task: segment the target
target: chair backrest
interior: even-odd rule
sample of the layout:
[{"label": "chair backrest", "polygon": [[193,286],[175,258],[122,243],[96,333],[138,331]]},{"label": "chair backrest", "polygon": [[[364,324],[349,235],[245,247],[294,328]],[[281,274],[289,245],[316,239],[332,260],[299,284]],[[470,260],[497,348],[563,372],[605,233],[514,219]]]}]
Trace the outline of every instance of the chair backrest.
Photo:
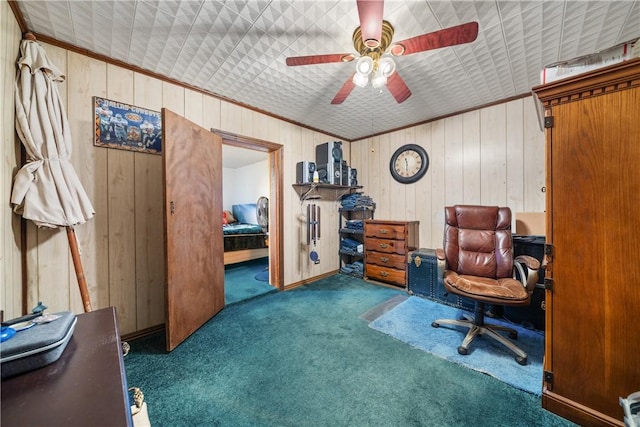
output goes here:
[{"label": "chair backrest", "polygon": [[460,274],[492,278],[499,278],[512,277],[513,271],[513,251],[511,227],[511,211],[509,207],[457,205],[445,208],[444,248],[447,264],[447,269],[455,271]]}]

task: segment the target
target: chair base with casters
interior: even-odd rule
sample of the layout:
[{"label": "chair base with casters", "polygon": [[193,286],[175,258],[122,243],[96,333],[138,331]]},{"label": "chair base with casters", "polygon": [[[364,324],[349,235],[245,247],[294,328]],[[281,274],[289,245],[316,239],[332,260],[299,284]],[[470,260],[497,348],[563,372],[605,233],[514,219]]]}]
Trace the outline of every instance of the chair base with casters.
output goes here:
[{"label": "chair base with casters", "polygon": [[457,349],[459,354],[464,355],[468,355],[468,348],[472,341],[478,336],[486,336],[495,340],[502,344],[516,354],[515,360],[521,365],[526,365],[528,358],[527,354],[513,343],[497,332],[508,333],[509,338],[517,340],[518,334],[515,329],[504,326],[492,324],[484,324],[485,308],[485,303],[476,300],[475,304],[474,317],[470,316],[460,320],[448,319],[438,319],[432,322],[432,327],[438,327],[442,324],[464,327],[469,329],[462,343]]}]

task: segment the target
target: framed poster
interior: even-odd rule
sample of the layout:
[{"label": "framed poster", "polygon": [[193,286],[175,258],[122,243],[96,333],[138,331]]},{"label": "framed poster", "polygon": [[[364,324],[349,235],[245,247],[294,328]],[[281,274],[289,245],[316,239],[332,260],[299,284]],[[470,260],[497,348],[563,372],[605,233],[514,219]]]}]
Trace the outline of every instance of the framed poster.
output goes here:
[{"label": "framed poster", "polygon": [[162,154],[162,130],[161,113],[107,99],[93,96],[95,131],[94,145],[97,146],[158,154]]}]

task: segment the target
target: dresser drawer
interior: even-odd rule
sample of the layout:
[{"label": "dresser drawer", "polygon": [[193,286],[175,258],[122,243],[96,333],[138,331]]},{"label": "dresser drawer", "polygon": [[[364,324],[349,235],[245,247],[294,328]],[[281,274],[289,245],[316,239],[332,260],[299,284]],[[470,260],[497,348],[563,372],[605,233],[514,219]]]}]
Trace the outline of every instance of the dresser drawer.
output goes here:
[{"label": "dresser drawer", "polygon": [[398,270],[393,268],[383,267],[375,265],[367,264],[366,269],[367,278],[369,279],[378,280],[398,285],[404,287],[406,286],[406,276],[404,270]]},{"label": "dresser drawer", "polygon": [[[388,253],[395,253],[401,255],[405,255],[407,252],[406,244],[404,240],[391,240],[387,239],[367,238],[365,241],[365,251],[374,251]],[[406,263],[406,258],[404,257]]]},{"label": "dresser drawer", "polygon": [[379,265],[379,266],[395,268],[401,270],[405,270],[407,261],[405,256],[396,254],[367,251],[366,254],[366,263],[370,265],[371,264]]},{"label": "dresser drawer", "polygon": [[406,232],[406,225],[391,224],[369,223],[365,223],[365,236],[370,237],[382,238],[387,239],[392,239],[405,240]]}]

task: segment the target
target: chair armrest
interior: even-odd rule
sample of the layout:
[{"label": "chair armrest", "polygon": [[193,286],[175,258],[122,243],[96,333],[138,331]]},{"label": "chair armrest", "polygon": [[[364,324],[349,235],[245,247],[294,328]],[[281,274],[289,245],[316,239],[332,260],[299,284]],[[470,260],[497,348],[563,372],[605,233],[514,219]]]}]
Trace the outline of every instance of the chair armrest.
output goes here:
[{"label": "chair armrest", "polygon": [[[531,256],[527,255],[518,255],[514,260],[514,267],[519,271],[520,275],[520,280],[529,293],[532,293],[538,280],[540,266],[540,262],[535,258]],[[525,274],[523,266],[526,266],[527,270]]]}]

